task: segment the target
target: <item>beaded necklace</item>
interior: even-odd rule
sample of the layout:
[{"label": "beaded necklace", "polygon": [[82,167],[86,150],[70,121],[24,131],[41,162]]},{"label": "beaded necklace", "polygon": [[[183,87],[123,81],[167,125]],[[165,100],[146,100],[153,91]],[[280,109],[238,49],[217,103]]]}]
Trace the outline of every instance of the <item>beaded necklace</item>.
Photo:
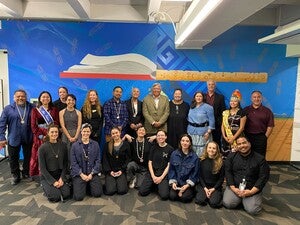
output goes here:
[{"label": "beaded necklace", "polygon": [[[142,142],[138,142],[137,138],[136,140],[136,150],[137,156],[142,164],[143,160],[144,162],[143,158],[144,154],[144,146],[145,142],[144,138]],[[141,155],[140,157],[140,153],[141,151]]]}]

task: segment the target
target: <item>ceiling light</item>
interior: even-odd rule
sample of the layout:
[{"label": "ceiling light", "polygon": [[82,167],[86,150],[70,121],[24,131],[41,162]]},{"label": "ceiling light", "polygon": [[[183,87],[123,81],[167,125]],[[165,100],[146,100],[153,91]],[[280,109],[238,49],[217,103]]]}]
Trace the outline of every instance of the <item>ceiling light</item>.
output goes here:
[{"label": "ceiling light", "polygon": [[[176,37],[175,38],[175,43],[176,45],[180,45],[193,31],[196,27],[204,21],[208,16],[223,0],[205,0],[207,1],[204,6],[199,9],[196,8],[203,2],[195,1],[194,0],[190,7],[193,7],[193,9],[191,10],[199,10],[199,11],[192,21],[184,28],[182,29],[183,31],[182,32],[178,32],[178,36]],[[193,2],[195,5],[193,6]]]}]

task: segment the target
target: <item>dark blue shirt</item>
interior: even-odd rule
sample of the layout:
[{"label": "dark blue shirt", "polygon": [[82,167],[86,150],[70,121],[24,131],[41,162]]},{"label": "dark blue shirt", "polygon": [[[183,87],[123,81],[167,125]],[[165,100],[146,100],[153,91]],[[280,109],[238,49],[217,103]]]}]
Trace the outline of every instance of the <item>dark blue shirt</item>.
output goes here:
[{"label": "dark blue shirt", "polygon": [[32,134],[30,122],[30,115],[33,107],[32,103],[26,102],[26,111],[24,119],[24,123],[21,123],[21,119],[17,107],[19,107],[20,112],[22,117],[23,117],[24,110],[20,108],[22,107],[21,106],[16,106],[16,103],[12,103],[11,105],[7,105],[4,109],[0,118],[0,141],[2,141],[6,140],[5,133],[6,133],[6,129],[8,129],[8,144],[15,147],[20,145],[23,144],[28,144],[32,142],[33,135]]},{"label": "dark blue shirt", "polygon": [[73,177],[78,176],[82,173],[86,175],[93,174],[98,174],[100,171],[100,150],[98,142],[95,141],[90,139],[87,148],[84,147],[84,145],[80,140],[72,144],[71,151],[71,176]]},{"label": "dark blue shirt", "polygon": [[103,107],[103,111],[105,120],[105,134],[110,136],[111,128],[121,126],[122,128],[122,136],[126,133],[125,128],[127,126],[128,120],[128,112],[127,108],[126,103],[122,101],[116,102],[114,98],[112,98],[105,103]]}]

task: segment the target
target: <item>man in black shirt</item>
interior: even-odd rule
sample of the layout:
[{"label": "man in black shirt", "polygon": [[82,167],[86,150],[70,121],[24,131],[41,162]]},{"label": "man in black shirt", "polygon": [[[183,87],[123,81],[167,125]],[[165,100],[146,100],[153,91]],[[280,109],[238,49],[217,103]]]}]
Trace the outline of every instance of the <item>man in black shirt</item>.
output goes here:
[{"label": "man in black shirt", "polygon": [[270,169],[266,161],[263,156],[251,150],[251,145],[249,141],[246,137],[240,137],[235,141],[237,141],[238,151],[231,153],[228,157],[225,162],[225,175],[227,183],[223,198],[223,205],[227,208],[235,208],[242,203],[247,213],[255,215],[259,214],[262,208],[262,190],[269,179]]}]

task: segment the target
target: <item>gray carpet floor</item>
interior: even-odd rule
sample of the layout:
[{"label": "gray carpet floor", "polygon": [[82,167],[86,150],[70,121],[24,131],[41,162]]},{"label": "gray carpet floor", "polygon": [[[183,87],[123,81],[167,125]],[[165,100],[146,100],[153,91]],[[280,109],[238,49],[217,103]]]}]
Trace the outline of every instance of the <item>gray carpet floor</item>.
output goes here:
[{"label": "gray carpet floor", "polygon": [[228,225],[232,224],[247,225],[258,225],[262,224],[271,225],[275,224],[286,225],[300,225],[300,171],[291,166],[284,164],[277,164],[271,165],[271,174],[270,179],[264,190],[263,211],[259,216],[254,217],[247,214],[242,208],[234,210],[229,210],[225,208],[217,209],[212,209],[208,206],[198,206],[193,202],[185,204],[179,202],[161,201],[154,193],[146,197],[142,197],[137,194],[137,190],[131,188],[128,194],[121,196],[103,196],[99,198],[86,197],[83,201],[79,202],[72,200],[62,203],[50,203],[43,195],[42,189],[36,182],[28,180],[22,180],[18,185],[14,186],[10,185],[11,176],[7,159],[0,162],[0,224],[7,225],[23,225],[27,224],[34,225],[43,224],[56,225],[68,224],[73,225],[82,224],[117,225],[121,224],[125,225],[144,224],[162,224],[179,225],[183,224],[216,225]]}]

